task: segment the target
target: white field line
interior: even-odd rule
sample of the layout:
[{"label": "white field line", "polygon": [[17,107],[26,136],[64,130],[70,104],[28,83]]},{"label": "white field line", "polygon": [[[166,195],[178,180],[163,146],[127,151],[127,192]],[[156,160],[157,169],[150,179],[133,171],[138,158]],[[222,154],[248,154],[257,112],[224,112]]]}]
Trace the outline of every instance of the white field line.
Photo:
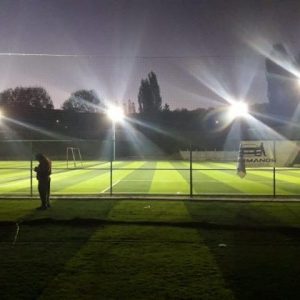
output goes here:
[{"label": "white field line", "polygon": [[[114,186],[120,182],[153,182],[171,182],[176,183],[176,182],[180,183],[183,181],[179,180],[159,180],[155,181],[151,179],[152,180],[126,180],[121,179],[117,181],[112,185]],[[213,179],[209,180],[193,180],[194,183],[200,183],[217,182],[223,183],[228,182],[232,182],[232,180],[226,180],[220,181],[217,179]],[[104,190],[105,191],[107,190],[111,187],[109,187]],[[264,180],[260,180],[256,182],[259,182]],[[237,179],[239,179],[238,177]]]},{"label": "white field line", "polygon": [[[179,180],[159,180],[155,181],[151,179],[152,180],[122,180],[122,179],[120,180],[114,184],[114,185],[122,181],[123,182],[154,182],[171,182],[176,183],[176,182],[180,183],[183,181]],[[226,180],[220,181],[217,179],[213,179],[209,180],[193,180],[194,183],[200,183],[217,182],[223,183],[228,182],[232,182],[232,180]],[[256,181],[259,182],[264,180],[259,180],[261,181]],[[237,179],[239,179],[238,176]]]},{"label": "white field line", "polygon": [[[110,186],[106,188],[102,191],[100,192],[103,193],[104,193],[111,188]],[[112,186],[112,187],[118,184],[121,180],[117,180]]]},{"label": "white field line", "polygon": [[[151,182],[155,181],[151,179],[149,180],[138,180],[140,179],[134,180],[135,179],[131,180],[121,180],[123,179],[119,180],[119,181],[126,182]],[[157,180],[157,182],[183,182],[179,180],[174,181],[176,180]]]}]

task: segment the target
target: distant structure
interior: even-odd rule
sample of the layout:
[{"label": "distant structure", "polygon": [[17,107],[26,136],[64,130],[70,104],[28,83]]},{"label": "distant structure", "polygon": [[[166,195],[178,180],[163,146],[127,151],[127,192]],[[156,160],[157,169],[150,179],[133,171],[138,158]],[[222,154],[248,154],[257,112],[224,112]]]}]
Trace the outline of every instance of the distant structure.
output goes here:
[{"label": "distant structure", "polygon": [[136,114],[136,110],[135,103],[129,99],[128,101],[123,103],[123,109],[125,114],[128,115],[132,114]]},{"label": "distant structure", "polygon": [[288,52],[284,45],[280,44],[275,44],[269,56],[266,60],[266,76],[268,92],[268,97],[270,105],[271,113],[279,115],[292,115],[297,107],[299,103],[300,97],[300,90],[299,79],[296,75],[298,72],[299,64],[295,58],[291,55]]}]

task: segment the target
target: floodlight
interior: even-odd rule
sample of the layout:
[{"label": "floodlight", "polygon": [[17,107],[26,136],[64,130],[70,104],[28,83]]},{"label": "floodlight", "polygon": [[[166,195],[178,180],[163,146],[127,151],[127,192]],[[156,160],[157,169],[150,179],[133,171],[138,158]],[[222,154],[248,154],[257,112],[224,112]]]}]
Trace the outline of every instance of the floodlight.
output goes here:
[{"label": "floodlight", "polygon": [[248,106],[245,102],[239,101],[241,102],[235,102],[231,104],[229,111],[230,116],[234,119],[235,118],[244,117],[248,115]]},{"label": "floodlight", "polygon": [[115,151],[116,145],[116,123],[118,122],[122,122],[122,121],[124,118],[124,113],[121,107],[117,106],[111,106],[107,109],[106,113],[111,120],[112,122],[112,154],[111,158],[113,162],[114,161],[116,156],[116,149]]},{"label": "floodlight", "polygon": [[0,109],[0,121],[3,117],[4,116],[2,111]]},{"label": "floodlight", "polygon": [[124,118],[124,113],[121,107],[116,106],[112,106],[107,110],[107,114],[111,120],[115,123],[117,122],[121,122]]}]

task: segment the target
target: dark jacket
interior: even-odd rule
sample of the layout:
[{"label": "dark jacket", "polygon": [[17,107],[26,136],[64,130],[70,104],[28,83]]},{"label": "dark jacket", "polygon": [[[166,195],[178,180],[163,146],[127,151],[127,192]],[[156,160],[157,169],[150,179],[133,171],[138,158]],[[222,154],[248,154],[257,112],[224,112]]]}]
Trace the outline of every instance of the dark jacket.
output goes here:
[{"label": "dark jacket", "polygon": [[51,168],[51,161],[47,159],[43,160],[41,160],[40,159],[39,164],[34,170],[37,174],[37,180],[48,180],[50,176],[52,171]]}]

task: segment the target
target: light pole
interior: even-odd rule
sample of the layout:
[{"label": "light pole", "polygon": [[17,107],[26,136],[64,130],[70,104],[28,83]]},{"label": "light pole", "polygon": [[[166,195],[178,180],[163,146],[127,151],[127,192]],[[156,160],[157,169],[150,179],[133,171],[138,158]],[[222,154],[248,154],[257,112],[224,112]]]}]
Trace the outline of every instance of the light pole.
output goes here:
[{"label": "light pole", "polygon": [[2,132],[4,132],[3,129],[3,124],[4,126],[3,122],[2,122],[5,117],[5,116],[2,110],[0,108],[0,136],[2,136]]},{"label": "light pole", "polygon": [[108,117],[111,119],[112,123],[112,148],[111,157],[112,161],[114,161],[116,157],[116,123],[121,122],[124,118],[124,113],[121,107],[117,106],[112,106],[108,108],[107,113]]},{"label": "light pole", "polygon": [[243,118],[247,118],[249,113],[248,112],[248,105],[246,102],[242,101],[235,101],[233,102],[232,102],[230,107],[229,110],[229,116],[232,122],[233,121],[239,118],[241,128],[240,137],[240,144],[237,165],[237,174],[240,178],[244,178],[246,175],[246,167],[243,149],[241,141],[245,136],[244,129],[243,131],[244,126],[242,125],[246,124],[242,121]]}]

